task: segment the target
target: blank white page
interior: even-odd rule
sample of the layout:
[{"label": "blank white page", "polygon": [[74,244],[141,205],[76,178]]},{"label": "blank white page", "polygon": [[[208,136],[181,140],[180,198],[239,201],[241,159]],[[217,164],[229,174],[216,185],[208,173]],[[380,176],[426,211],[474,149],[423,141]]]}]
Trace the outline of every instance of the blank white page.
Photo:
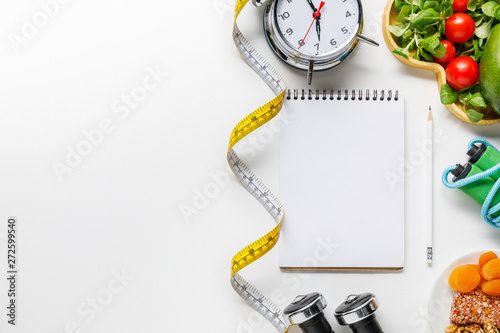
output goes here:
[{"label": "blank white page", "polygon": [[348,100],[312,99],[285,100],[282,112],[286,113],[288,121],[282,127],[280,142],[280,198],[286,210],[280,238],[280,268],[285,269],[300,269],[321,270],[325,269],[370,270],[375,269],[390,270],[404,268],[404,98],[402,98],[380,101],[380,92],[378,100]]}]

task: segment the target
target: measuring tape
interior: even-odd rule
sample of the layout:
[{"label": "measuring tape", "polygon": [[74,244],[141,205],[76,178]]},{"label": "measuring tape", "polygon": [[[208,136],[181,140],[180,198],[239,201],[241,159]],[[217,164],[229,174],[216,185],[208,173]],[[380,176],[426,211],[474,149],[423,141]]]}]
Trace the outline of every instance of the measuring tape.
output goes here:
[{"label": "measuring tape", "polygon": [[[233,130],[230,137],[227,158],[230,168],[243,186],[255,197],[274,219],[277,224],[275,228],[265,235],[240,251],[233,257],[231,265],[231,283],[234,290],[251,306],[275,326],[281,332],[288,332],[288,327],[283,316],[283,312],[259,291],[244,279],[238,272],[264,255],[274,247],[278,240],[284,213],[282,205],[278,200],[238,156],[233,148],[240,140],[272,119],[280,112],[284,98],[285,90],[285,85],[283,80],[275,69],[257,52],[240,31],[237,24],[237,19],[242,10],[250,0],[236,0],[235,15],[233,27],[233,40],[240,53],[248,64],[276,94],[275,98],[250,114],[241,121]],[[261,4],[261,0],[252,0],[256,6]]]}]

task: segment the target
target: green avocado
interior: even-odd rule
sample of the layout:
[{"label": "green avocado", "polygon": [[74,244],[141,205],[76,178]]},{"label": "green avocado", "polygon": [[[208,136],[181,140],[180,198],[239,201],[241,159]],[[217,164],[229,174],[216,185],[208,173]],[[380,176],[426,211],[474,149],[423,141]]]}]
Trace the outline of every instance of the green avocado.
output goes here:
[{"label": "green avocado", "polygon": [[486,42],[479,66],[479,78],[481,91],[484,98],[489,107],[495,111],[495,112],[500,114],[500,24],[496,24],[492,29],[489,37]]}]

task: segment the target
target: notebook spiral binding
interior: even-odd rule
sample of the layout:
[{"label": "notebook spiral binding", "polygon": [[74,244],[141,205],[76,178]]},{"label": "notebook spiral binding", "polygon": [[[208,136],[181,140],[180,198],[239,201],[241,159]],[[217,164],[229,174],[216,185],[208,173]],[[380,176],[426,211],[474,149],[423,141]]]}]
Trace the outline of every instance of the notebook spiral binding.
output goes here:
[{"label": "notebook spiral binding", "polygon": [[352,100],[371,100],[369,99],[384,101],[384,100],[391,101],[391,100],[398,101],[399,97],[398,90],[395,91],[394,96],[392,90],[387,91],[387,95],[384,89],[380,91],[380,96],[378,96],[378,91],[374,89],[372,95],[368,88],[365,93],[360,89],[356,95],[356,90],[352,89],[350,93],[346,88],[343,93],[341,89],[336,92],[336,91],[323,89],[322,92],[318,89],[314,92],[311,88],[307,91],[304,89],[298,89],[290,90],[289,88],[285,94],[285,98],[288,100],[292,99],[295,100],[301,99],[302,100],[308,99],[309,100],[315,99],[316,100],[340,100],[342,99],[347,100],[351,99]]}]

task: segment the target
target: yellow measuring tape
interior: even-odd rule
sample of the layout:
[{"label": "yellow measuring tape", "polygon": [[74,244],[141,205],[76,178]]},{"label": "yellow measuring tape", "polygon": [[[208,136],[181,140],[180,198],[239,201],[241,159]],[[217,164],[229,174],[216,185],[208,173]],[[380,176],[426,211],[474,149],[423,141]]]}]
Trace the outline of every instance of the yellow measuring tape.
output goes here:
[{"label": "yellow measuring tape", "polygon": [[272,119],[280,112],[284,98],[285,90],[285,85],[279,74],[272,67],[253,47],[242,34],[237,25],[237,18],[249,0],[237,0],[235,7],[235,15],[233,29],[233,40],[240,53],[248,64],[276,94],[275,98],[250,114],[241,121],[233,130],[230,137],[227,158],[230,168],[243,186],[255,197],[274,219],[277,224],[275,228],[265,235],[240,251],[233,257],[231,265],[231,283],[234,289],[241,297],[275,326],[281,332],[288,332],[288,326],[283,317],[282,311],[260,292],[243,278],[238,272],[267,253],[277,243],[284,214],[281,203],[254,174],[237,155],[233,148],[240,140]]}]

